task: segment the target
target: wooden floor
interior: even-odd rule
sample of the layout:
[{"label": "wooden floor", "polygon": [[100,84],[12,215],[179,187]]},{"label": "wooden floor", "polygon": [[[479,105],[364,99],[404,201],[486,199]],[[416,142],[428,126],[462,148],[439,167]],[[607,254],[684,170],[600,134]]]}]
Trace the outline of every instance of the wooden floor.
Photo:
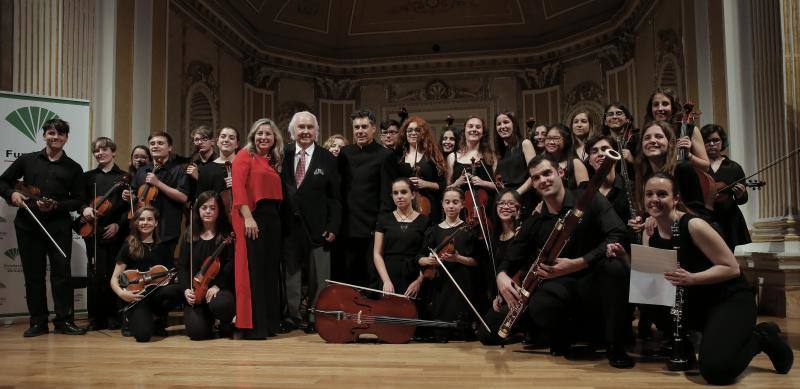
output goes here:
[{"label": "wooden floor", "polygon": [[[317,335],[307,335],[298,331],[265,341],[237,341],[222,339],[200,342],[189,341],[185,336],[177,335],[143,344],[122,337],[118,331],[98,331],[83,336],[47,335],[25,340],[21,335],[27,325],[18,324],[0,328],[0,387],[193,387],[315,387],[319,388],[340,387],[532,387],[681,388],[705,383],[699,375],[667,372],[660,362],[639,362],[633,370],[618,370],[609,367],[604,359],[573,361],[549,356],[542,351],[528,352],[518,344],[504,348],[482,346],[476,342],[469,343],[388,345],[384,344],[326,344]],[[785,388],[800,387],[800,371],[797,367],[788,375],[775,374],[767,357],[760,353],[742,376],[737,386],[744,387]],[[800,346],[800,320],[783,320],[777,321],[788,335],[797,359]]]}]

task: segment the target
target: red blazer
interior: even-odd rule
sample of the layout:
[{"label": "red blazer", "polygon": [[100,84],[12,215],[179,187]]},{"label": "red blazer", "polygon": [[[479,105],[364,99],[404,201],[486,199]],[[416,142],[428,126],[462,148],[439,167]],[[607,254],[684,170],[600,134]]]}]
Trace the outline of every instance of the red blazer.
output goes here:
[{"label": "red blazer", "polygon": [[[240,206],[247,205],[251,211],[255,209],[255,204],[260,200],[282,200],[282,189],[280,176],[269,164],[268,159],[246,149],[241,149],[232,163],[232,191],[233,195],[232,216],[232,223],[234,231],[237,237],[235,245],[235,279],[236,307],[236,327],[241,328],[252,328],[252,313],[250,281],[244,223],[244,219],[238,210]],[[267,230],[259,233],[269,233]]]}]

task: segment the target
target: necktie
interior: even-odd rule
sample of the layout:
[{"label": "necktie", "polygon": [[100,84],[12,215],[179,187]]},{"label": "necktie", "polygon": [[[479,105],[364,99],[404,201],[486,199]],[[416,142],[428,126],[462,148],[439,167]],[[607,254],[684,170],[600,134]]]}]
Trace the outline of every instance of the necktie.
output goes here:
[{"label": "necktie", "polygon": [[297,187],[300,187],[304,178],[306,171],[305,172],[306,157],[306,153],[303,149],[300,153],[300,159],[298,163],[296,168],[295,175],[296,183]]}]

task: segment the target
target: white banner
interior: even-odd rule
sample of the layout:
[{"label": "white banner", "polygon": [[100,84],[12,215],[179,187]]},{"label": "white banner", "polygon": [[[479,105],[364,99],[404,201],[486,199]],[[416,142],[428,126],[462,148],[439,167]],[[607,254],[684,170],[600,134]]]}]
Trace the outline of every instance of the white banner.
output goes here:
[{"label": "white banner", "polygon": [[[0,163],[0,172],[4,172],[18,156],[45,148],[41,127],[45,121],[55,117],[65,120],[70,126],[69,137],[65,149],[66,154],[78,163],[86,170],[90,161],[90,110],[89,101],[0,92],[0,133],[2,137],[0,144],[0,152],[2,156]],[[13,221],[18,208],[10,206],[4,201],[0,200],[0,288],[0,317],[28,316],[21,259],[19,255]],[[87,270],[87,257],[83,239],[73,232],[71,264],[73,277],[85,277]],[[75,310],[86,310],[85,289],[76,289],[75,294]],[[53,307],[48,275],[47,289],[48,301],[51,312]]]}]

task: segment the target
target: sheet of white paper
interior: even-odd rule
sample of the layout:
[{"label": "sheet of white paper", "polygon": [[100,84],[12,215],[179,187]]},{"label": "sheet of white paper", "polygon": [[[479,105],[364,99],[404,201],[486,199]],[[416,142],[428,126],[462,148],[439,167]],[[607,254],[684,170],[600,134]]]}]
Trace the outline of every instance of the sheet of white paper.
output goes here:
[{"label": "sheet of white paper", "polygon": [[638,245],[632,245],[629,299],[630,303],[673,306],[675,301],[676,288],[664,278],[663,273],[677,269],[677,252],[673,250],[667,250]]}]

